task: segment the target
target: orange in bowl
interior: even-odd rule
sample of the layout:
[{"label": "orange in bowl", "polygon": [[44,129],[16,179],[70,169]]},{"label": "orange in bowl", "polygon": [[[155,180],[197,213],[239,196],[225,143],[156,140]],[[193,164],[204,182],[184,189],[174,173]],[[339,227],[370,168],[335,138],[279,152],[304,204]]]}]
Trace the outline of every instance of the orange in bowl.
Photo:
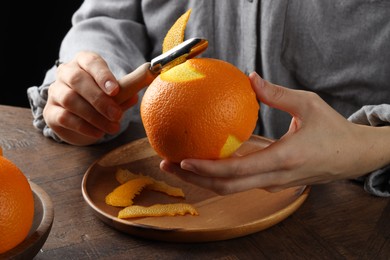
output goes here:
[{"label": "orange in bowl", "polygon": [[15,164],[3,156],[0,147],[0,239],[0,254],[4,253],[20,244],[27,236],[32,226],[34,215],[34,202],[33,193],[27,178]]}]

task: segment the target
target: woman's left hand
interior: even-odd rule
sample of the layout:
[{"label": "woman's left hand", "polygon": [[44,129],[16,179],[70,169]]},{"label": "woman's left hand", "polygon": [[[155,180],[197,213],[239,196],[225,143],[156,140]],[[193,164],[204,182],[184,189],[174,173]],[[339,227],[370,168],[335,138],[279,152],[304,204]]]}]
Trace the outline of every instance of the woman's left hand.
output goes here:
[{"label": "woman's left hand", "polygon": [[385,144],[390,142],[390,127],[371,127],[354,124],[348,121],[328,105],[316,93],[299,90],[294,90],[275,85],[264,80],[256,73],[252,73],[249,77],[253,88],[259,100],[272,107],[288,112],[292,117],[289,130],[281,139],[277,140],[266,148],[244,156],[218,160],[185,159],[179,165],[163,160],[160,165],[161,170],[175,174],[184,180],[205,188],[211,189],[220,194],[228,194],[256,188],[262,188],[273,192],[294,186],[324,183],[336,180],[356,178],[390,163],[390,153]]}]

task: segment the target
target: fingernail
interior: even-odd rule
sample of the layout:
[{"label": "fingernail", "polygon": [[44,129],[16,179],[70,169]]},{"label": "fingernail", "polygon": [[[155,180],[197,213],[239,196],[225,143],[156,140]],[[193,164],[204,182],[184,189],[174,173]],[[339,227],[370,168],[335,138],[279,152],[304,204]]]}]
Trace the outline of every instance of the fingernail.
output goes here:
[{"label": "fingernail", "polygon": [[254,81],[255,85],[256,85],[261,88],[264,86],[264,82],[260,76],[255,72],[253,72],[250,74],[250,78]]},{"label": "fingernail", "polygon": [[195,170],[194,166],[186,161],[183,161],[180,163],[180,167],[184,170],[190,171],[194,172]]},{"label": "fingernail", "polygon": [[106,81],[104,86],[106,90],[106,93],[110,94],[115,90],[116,86],[117,85],[113,82],[109,80],[107,81]]},{"label": "fingernail", "polygon": [[174,173],[174,171],[172,167],[171,168],[170,163],[167,163],[164,159],[162,162],[161,160],[160,167],[161,169],[166,172],[170,173]]}]

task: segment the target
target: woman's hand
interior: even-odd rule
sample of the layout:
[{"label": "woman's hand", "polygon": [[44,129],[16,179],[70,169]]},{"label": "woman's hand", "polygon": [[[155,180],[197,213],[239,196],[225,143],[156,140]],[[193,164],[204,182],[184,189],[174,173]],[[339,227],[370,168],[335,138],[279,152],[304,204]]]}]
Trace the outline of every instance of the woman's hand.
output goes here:
[{"label": "woman's hand", "polygon": [[340,179],[346,179],[358,177],[390,163],[390,153],[385,144],[390,142],[390,127],[371,127],[353,124],[347,120],[330,107],[316,93],[298,90],[293,90],[272,84],[261,79],[256,73],[251,73],[250,78],[252,86],[260,101],[270,106],[291,113],[292,119],[289,130],[281,139],[276,141],[266,148],[244,156],[218,160],[208,160],[186,159],[178,165],[163,160],[160,165],[162,170],[173,173],[187,181],[215,191],[220,194],[227,194],[255,188],[261,188],[271,191],[277,191],[294,186],[324,183]]},{"label": "woman's hand", "polygon": [[43,114],[46,124],[63,140],[68,143],[75,145],[86,145],[93,144],[106,134],[116,134],[120,129],[120,120],[124,110],[137,102],[137,96],[120,106],[111,98],[119,92],[119,86],[117,81],[104,60],[99,55],[89,52],[81,52],[71,62],[58,65],[56,81],[51,84],[48,91],[48,99],[44,109]]}]

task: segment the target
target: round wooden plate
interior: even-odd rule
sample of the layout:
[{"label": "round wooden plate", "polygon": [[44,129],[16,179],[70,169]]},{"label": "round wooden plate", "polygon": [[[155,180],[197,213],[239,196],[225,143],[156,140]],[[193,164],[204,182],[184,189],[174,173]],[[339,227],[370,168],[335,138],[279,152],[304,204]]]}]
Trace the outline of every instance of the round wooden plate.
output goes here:
[{"label": "round wooden plate", "polygon": [[[85,200],[100,219],[110,226],[120,231],[141,237],[164,241],[183,242],[200,242],[224,240],[243,236],[266,229],[278,223],[286,218],[299,208],[306,199],[309,193],[309,187],[303,186],[290,188],[277,193],[270,193],[260,189],[255,189],[225,196],[218,195],[210,191],[185,182],[174,176],[163,172],[159,168],[160,159],[151,147],[146,137],[122,146],[108,153],[91,165],[86,172],[82,181],[82,193]],[[171,185],[181,187],[186,195],[185,199],[171,197],[161,193],[145,190],[135,198],[134,205],[149,205],[159,203],[185,202],[194,205],[197,209],[199,216],[148,217],[129,219],[120,219],[116,217],[121,208],[112,207],[105,203],[105,196],[120,184],[115,180],[115,173],[118,168],[127,169],[135,173],[141,173],[166,182]],[[260,136],[252,136],[249,141],[243,144],[237,152],[237,157],[264,148],[273,142]]]},{"label": "round wooden plate", "polygon": [[29,181],[31,188],[33,192],[34,202],[34,217],[32,226],[28,235],[26,239],[21,243],[14,248],[0,255],[0,259],[33,259],[38,253],[43,246],[51,230],[54,218],[54,208],[51,199],[47,193],[39,186],[33,182]]}]

